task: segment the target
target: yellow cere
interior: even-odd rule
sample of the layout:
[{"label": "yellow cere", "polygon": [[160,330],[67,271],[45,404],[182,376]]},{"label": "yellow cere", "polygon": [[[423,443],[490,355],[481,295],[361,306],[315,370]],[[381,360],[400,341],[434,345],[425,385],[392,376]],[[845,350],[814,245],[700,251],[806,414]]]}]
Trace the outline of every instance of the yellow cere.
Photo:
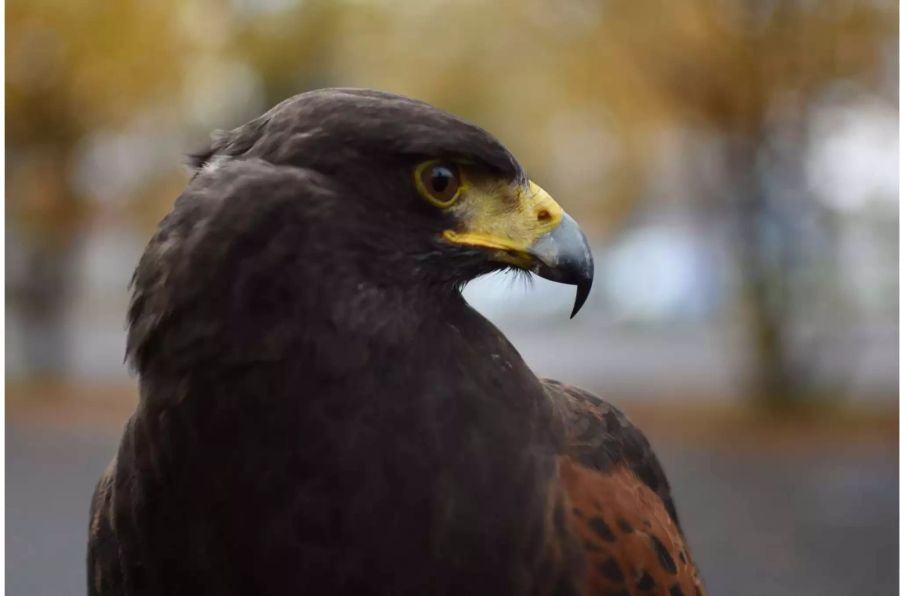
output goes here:
[{"label": "yellow cere", "polygon": [[563,216],[563,210],[549,194],[531,180],[526,187],[492,179],[482,181],[471,181],[464,195],[449,210],[460,223],[459,229],[444,230],[442,236],[452,243],[495,249],[509,253],[506,258],[513,264],[521,264],[529,259],[527,251],[538,239],[558,226]]}]

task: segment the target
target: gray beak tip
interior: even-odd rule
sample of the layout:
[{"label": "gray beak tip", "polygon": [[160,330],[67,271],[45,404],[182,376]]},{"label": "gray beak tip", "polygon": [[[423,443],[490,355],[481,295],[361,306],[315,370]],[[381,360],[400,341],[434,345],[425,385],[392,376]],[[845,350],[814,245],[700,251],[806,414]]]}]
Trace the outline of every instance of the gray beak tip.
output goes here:
[{"label": "gray beak tip", "polygon": [[594,271],[592,254],[586,238],[574,220],[566,214],[559,226],[542,238],[532,249],[531,254],[539,261],[533,270],[540,276],[553,281],[577,286],[576,298],[570,318],[574,317],[580,310],[586,301],[591,290]]}]

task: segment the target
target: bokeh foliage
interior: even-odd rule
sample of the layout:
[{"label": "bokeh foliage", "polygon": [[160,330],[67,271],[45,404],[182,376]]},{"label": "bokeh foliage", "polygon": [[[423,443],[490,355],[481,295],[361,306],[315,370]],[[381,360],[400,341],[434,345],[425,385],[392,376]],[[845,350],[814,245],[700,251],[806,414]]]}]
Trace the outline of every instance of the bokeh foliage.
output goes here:
[{"label": "bokeh foliage", "polygon": [[[798,360],[788,348],[798,308],[828,280],[797,286],[798,271],[820,266],[796,238],[796,227],[785,213],[786,198],[766,184],[773,173],[758,164],[777,160],[789,176],[800,177],[810,142],[810,111],[837,82],[893,105],[896,101],[897,4],[871,0],[684,0],[677,2],[621,0],[505,1],[235,0],[90,2],[86,0],[12,0],[7,3],[7,215],[32,273],[8,289],[29,319],[53,335],[73,282],[71,255],[78,238],[105,221],[125,219],[144,234],[167,209],[185,179],[178,154],[200,145],[211,128],[238,125],[275,102],[305,89],[333,85],[374,87],[419,97],[485,125],[510,146],[535,178],[565,202],[594,234],[614,237],[632,225],[637,213],[665,206],[666,196],[654,196],[660,137],[672,128],[717,139],[716,187],[699,186],[690,206],[726,228],[739,279],[732,308],[724,316],[742,321],[751,354],[747,393],[762,403],[785,403],[811,392],[806,380],[813,347]],[[790,205],[816,221],[815,231],[828,239],[831,213],[808,192]],[[91,154],[100,134],[122,139],[119,152]],[[123,170],[137,172],[112,190],[96,190],[108,173]],[[62,353],[35,369],[46,374],[66,369]],[[700,167],[693,155],[684,154],[682,169],[690,174]],[[43,344],[32,348],[36,362],[49,350]],[[141,149],[137,166],[127,161],[135,146]],[[780,239],[772,256],[772,228]]]}]

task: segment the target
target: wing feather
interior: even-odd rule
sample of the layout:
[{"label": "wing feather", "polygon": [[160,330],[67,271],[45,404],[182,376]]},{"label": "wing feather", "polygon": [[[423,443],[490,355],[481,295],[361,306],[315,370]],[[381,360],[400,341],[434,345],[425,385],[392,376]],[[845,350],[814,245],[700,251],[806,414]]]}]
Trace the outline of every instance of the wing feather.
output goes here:
[{"label": "wing feather", "polygon": [[567,495],[574,531],[580,538],[586,562],[585,594],[657,594],[684,595],[703,594],[702,583],[679,524],[669,485],[661,466],[645,436],[616,408],[583,390],[546,379],[544,386],[562,417],[565,429],[564,451],[558,459],[560,481]]}]

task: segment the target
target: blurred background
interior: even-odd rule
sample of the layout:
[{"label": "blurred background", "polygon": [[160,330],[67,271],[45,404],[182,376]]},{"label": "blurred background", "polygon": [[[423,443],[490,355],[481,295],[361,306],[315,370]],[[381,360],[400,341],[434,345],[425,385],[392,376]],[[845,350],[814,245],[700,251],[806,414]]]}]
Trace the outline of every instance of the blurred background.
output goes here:
[{"label": "blurred background", "polygon": [[323,86],[372,87],[417,97],[478,123],[498,136],[589,233],[598,263],[594,294],[576,320],[567,321],[574,290],[537,279],[529,285],[505,276],[480,280],[467,289],[467,298],[507,333],[537,373],[584,386],[616,404],[644,428],[668,469],[686,530],[711,594],[897,594],[898,184],[898,7],[892,0],[564,0],[555,2],[447,0],[122,0],[8,0],[6,4],[6,185],[7,594],[83,594],[87,509],[93,484],[116,448],[119,430],[136,402],[136,383],[123,364],[128,280],[146,241],[188,179],[182,155],[203,145],[212,129],[238,126],[292,94]]}]

